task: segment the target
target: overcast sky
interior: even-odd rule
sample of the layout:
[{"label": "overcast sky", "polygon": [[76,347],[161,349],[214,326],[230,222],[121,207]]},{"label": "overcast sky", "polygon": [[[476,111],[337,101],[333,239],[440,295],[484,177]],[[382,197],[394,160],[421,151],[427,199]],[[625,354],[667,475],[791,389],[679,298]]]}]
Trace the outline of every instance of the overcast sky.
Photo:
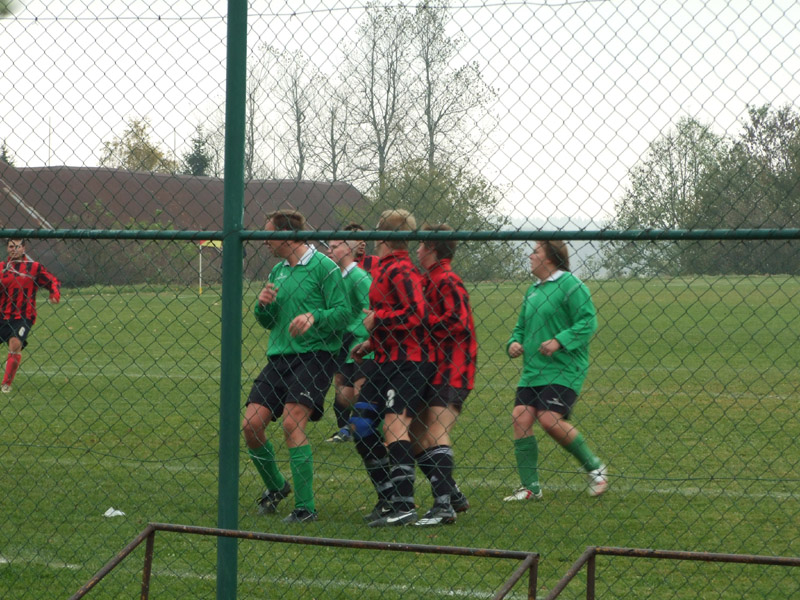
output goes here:
[{"label": "overcast sky", "polygon": [[[799,4],[795,2],[645,1],[607,2],[453,2],[449,33],[463,32],[468,40],[459,60],[478,62],[486,82],[498,91],[498,103],[492,108],[499,121],[484,159],[484,175],[506,192],[506,213],[539,221],[553,215],[600,222],[609,218],[626,184],[626,175],[654,139],[684,115],[712,124],[717,133],[737,134],[748,105],[797,105],[800,98]],[[164,147],[184,152],[197,124],[224,100],[226,2],[30,0],[12,17],[0,21],[0,141],[5,140],[19,166],[44,164],[97,165],[102,142],[121,132],[126,118],[148,116]],[[250,2],[250,47],[266,44],[306,53],[326,73],[335,73],[344,46],[353,41],[355,23],[363,14],[363,3],[329,0],[305,2]]]}]

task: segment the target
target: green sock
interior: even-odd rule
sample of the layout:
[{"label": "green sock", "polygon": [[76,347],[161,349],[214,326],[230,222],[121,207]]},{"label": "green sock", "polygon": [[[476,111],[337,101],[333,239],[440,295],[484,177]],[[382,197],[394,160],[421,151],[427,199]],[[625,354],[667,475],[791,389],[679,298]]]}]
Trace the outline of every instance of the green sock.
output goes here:
[{"label": "green sock", "polygon": [[313,461],[311,448],[309,444],[289,449],[290,463],[295,489],[295,508],[305,508],[313,513],[315,509],[313,490]]},{"label": "green sock", "polygon": [[273,491],[282,489],[285,484],[285,479],[279,470],[275,461],[274,449],[270,441],[266,441],[264,445],[257,449],[248,449],[248,453],[257,470],[268,490]]},{"label": "green sock", "polygon": [[599,468],[602,464],[600,460],[595,456],[589,448],[580,432],[575,439],[569,444],[563,447],[580,462],[584,470],[588,472]]},{"label": "green sock", "polygon": [[514,440],[514,446],[518,472],[523,486],[535,493],[540,492],[540,488],[538,470],[538,444],[535,435],[523,438]]}]

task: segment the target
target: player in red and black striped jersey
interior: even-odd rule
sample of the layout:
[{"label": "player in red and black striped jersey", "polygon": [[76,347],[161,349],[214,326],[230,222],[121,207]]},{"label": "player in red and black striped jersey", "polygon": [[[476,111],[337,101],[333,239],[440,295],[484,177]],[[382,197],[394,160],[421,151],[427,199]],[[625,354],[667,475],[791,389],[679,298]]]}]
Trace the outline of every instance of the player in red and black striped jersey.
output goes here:
[{"label": "player in red and black striped jersey", "polygon": [[[365,408],[373,407],[378,418],[384,416],[384,435],[389,458],[391,491],[391,506],[376,506],[370,526],[405,525],[417,520],[414,499],[415,463],[410,435],[411,424],[424,405],[426,391],[435,369],[433,344],[427,330],[427,307],[424,299],[423,278],[410,260],[407,242],[403,240],[386,240],[375,244],[380,260],[369,294],[370,309],[363,323],[370,333],[370,340],[354,348],[354,356],[362,356],[371,349],[375,354],[375,367],[361,391],[360,399]],[[392,210],[382,213],[377,229],[385,231],[411,231],[417,229],[414,217],[405,210]],[[373,443],[373,461],[380,460],[381,446]],[[370,471],[377,490],[382,485]],[[366,422],[360,422],[363,432],[367,434]]]},{"label": "player in red and black striped jersey", "polygon": [[27,337],[36,320],[36,294],[40,287],[48,290],[50,303],[58,303],[60,299],[60,285],[58,280],[39,263],[29,258],[25,252],[25,239],[10,239],[7,244],[8,256],[5,262],[0,262],[0,341],[8,343],[9,352],[1,388],[3,393],[11,392],[11,386],[21,361],[21,351],[27,344]]},{"label": "player in red and black striped jersey", "polygon": [[[431,483],[434,506],[416,523],[421,526],[455,523],[456,511],[464,512],[470,506],[453,479],[454,461],[450,433],[462,409],[463,402],[474,386],[477,355],[477,342],[469,296],[460,277],[451,269],[451,261],[457,243],[453,240],[431,240],[420,244],[416,250],[419,263],[425,271],[425,296],[429,306],[428,327],[436,347],[435,359],[437,370],[430,387],[425,408],[412,427],[412,436],[415,440],[415,457],[419,466]],[[453,231],[447,224],[422,227],[431,231]]]}]

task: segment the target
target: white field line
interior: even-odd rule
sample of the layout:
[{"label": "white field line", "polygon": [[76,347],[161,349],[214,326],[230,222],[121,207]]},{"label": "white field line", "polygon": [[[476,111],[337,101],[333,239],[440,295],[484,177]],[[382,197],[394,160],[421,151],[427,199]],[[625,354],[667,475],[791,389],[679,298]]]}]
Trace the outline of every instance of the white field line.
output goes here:
[{"label": "white field line", "polygon": [[[413,591],[416,597],[486,598],[488,593],[471,590],[444,588],[422,588],[399,584],[383,584],[378,586],[369,583],[350,580],[311,578],[271,577],[266,575],[262,577],[239,577],[239,582],[259,584],[269,583],[281,585],[291,585],[298,584],[311,588],[317,588],[324,591],[333,589],[337,591],[355,589],[367,591],[382,590],[397,592]],[[6,558],[0,554],[0,566],[18,564],[55,569],[81,570],[88,567],[42,558],[40,554],[36,557],[23,557],[29,552],[20,552],[15,558]],[[216,581],[216,574],[212,573],[205,574],[193,572],[162,569],[153,569],[152,578],[166,577],[187,580]],[[135,570],[124,565],[117,567],[129,573],[139,573]],[[510,598],[521,599],[528,597],[521,593],[511,593]],[[517,585],[521,590],[525,583],[521,581]],[[158,561],[157,547],[153,560]],[[97,589],[103,588],[100,582]]]}]

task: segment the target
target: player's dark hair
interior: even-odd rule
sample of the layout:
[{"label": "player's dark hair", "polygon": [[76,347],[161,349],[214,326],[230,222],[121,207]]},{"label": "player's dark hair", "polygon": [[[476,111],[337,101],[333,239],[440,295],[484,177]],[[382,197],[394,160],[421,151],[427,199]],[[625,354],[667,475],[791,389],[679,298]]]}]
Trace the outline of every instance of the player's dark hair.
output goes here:
[{"label": "player's dark hair", "polygon": [[558,269],[565,271],[570,271],[570,266],[568,250],[566,243],[560,240],[543,240],[540,243],[544,249],[546,258]]},{"label": "player's dark hair", "polygon": [[271,213],[267,215],[267,223],[271,222],[277,231],[302,231],[305,229],[306,221],[304,216],[299,211],[288,209],[283,209]]},{"label": "player's dark hair", "polygon": [[346,231],[364,231],[364,227],[361,225],[355,222],[350,222],[349,224],[345,226],[343,230]]},{"label": "player's dark hair", "polygon": [[[426,248],[434,250],[438,259],[452,259],[457,245],[456,240],[448,240],[441,239],[437,240],[427,240],[423,242]],[[453,231],[452,227],[445,223],[432,225],[428,224],[423,225],[422,231]]]}]

